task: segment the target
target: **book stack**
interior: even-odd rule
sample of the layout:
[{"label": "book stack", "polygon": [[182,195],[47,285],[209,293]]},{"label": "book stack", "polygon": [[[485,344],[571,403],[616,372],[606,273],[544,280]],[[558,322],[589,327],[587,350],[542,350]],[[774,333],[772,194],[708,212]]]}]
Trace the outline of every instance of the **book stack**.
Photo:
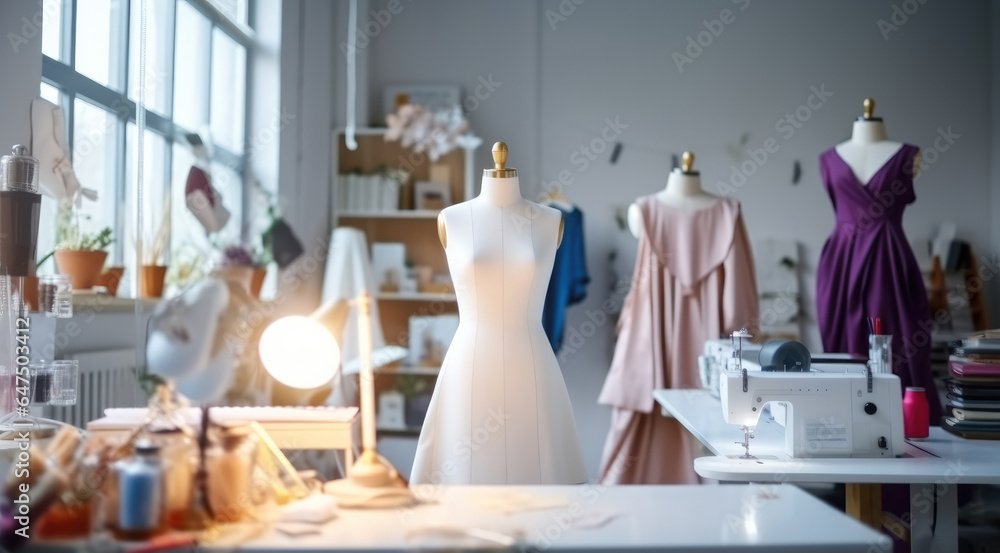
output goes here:
[{"label": "book stack", "polygon": [[380,173],[365,175],[353,173],[340,175],[339,204],[343,210],[349,213],[388,212],[398,210],[401,184],[398,180]]},{"label": "book stack", "polygon": [[945,381],[948,393],[950,416],[943,417],[941,428],[960,436],[973,439],[1000,439],[1000,331],[987,331],[961,341],[949,359],[949,377]]}]

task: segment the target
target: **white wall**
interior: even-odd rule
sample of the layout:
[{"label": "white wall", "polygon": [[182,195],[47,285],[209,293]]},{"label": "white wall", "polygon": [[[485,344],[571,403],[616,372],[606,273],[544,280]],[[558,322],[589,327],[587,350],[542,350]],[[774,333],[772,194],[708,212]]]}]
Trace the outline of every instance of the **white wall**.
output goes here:
[{"label": "white wall", "polygon": [[285,0],[281,5],[280,103],[284,121],[281,129],[278,150],[278,186],[280,207],[285,220],[291,225],[306,252],[279,276],[277,287],[279,291],[278,313],[307,313],[319,305],[329,228],[329,208],[331,135],[334,119],[334,71],[339,67],[335,53],[336,3],[316,0]]},{"label": "white wall", "polygon": [[[578,328],[589,311],[598,310],[611,284],[607,257],[620,241],[612,209],[663,187],[672,154],[694,149],[706,188],[730,177],[730,167],[747,159],[731,157],[726,150],[748,132],[748,147],[758,148],[766,138],[776,137],[780,147],[734,195],[742,201],[752,238],[791,237],[803,242],[806,265],[807,340],[818,346],[814,312],[815,265],[821,246],[833,227],[832,208],[818,176],[817,157],[823,150],[847,138],[865,96],[873,96],[893,138],[931,149],[941,128],[961,135],[917,180],[917,203],[908,209],[904,224],[911,241],[928,237],[941,222],[953,222],[980,253],[996,247],[1000,200],[987,201],[1000,184],[997,169],[991,186],[990,141],[999,129],[987,114],[998,107],[990,95],[990,10],[985,1],[924,3],[884,39],[877,21],[892,22],[894,2],[773,0],[673,2],[587,0],[570,12],[571,0],[496,2],[442,0],[433,2],[403,2],[403,10],[380,29],[367,48],[369,116],[378,125],[384,85],[392,83],[459,83],[464,95],[473,94],[481,76],[503,83],[469,115],[474,130],[489,143],[505,139],[528,194],[566,170],[575,178],[565,193],[586,212],[589,269],[593,280],[587,302],[570,313],[569,328]],[[608,422],[607,411],[595,404],[614,346],[609,323],[562,364],[586,446],[589,473],[595,473]],[[628,125],[619,135],[624,147],[619,163],[610,166],[606,150],[584,169],[577,150],[600,136],[608,118]],[[685,54],[687,36],[695,37],[726,8],[735,18],[692,62],[679,71],[671,54]],[[775,129],[776,122],[806,103],[813,86],[834,93],[790,138]],[[802,180],[796,187],[790,184],[793,162],[802,163]],[[485,168],[489,162],[488,146],[476,160]],[[385,0],[371,1],[370,10],[385,9]]]},{"label": "white wall", "polygon": [[0,2],[0,76],[0,126],[0,153],[9,154],[11,145],[19,143],[30,147],[30,103],[39,94],[42,55],[41,26],[42,17],[41,2],[37,1]]}]

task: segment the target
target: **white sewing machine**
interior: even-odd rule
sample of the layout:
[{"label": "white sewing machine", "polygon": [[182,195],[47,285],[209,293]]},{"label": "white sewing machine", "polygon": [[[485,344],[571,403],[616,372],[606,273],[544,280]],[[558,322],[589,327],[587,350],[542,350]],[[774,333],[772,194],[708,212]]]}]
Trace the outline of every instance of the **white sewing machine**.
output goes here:
[{"label": "white sewing machine", "polygon": [[873,374],[865,367],[859,369],[857,365],[824,366],[823,372],[814,370],[796,371],[766,371],[747,369],[740,363],[735,370],[725,370],[720,375],[720,396],[724,417],[727,422],[740,425],[745,433],[744,446],[749,457],[749,441],[765,405],[772,401],[785,404],[785,453],[791,457],[842,457],[891,458],[902,454],[904,450],[901,384],[897,376],[890,374]]}]

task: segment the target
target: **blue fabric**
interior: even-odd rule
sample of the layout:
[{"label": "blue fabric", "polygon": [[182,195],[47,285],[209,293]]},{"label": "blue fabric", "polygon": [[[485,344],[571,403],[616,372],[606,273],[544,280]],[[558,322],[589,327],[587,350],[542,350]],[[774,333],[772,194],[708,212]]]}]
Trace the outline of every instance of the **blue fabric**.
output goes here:
[{"label": "blue fabric", "polygon": [[568,307],[581,301],[586,297],[588,284],[590,280],[586,264],[582,211],[574,207],[570,212],[553,205],[549,205],[563,213],[564,219],[564,227],[562,241],[557,251],[544,305],[542,323],[554,351],[558,353],[561,347],[565,329],[566,311]]}]

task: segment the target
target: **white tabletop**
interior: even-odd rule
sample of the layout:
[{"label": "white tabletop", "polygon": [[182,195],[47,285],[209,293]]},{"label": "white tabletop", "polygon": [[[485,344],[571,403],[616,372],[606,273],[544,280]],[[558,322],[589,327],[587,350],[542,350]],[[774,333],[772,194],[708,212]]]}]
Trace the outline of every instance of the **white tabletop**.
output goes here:
[{"label": "white tabletop", "polygon": [[[244,547],[248,551],[343,551],[452,550],[498,548],[497,544],[482,540],[420,532],[433,527],[474,528],[522,538],[505,549],[520,551],[697,551],[702,553],[730,551],[789,552],[867,551],[886,542],[879,534],[793,486],[771,485],[733,486],[580,486],[508,487],[460,487],[432,488],[440,496],[437,504],[408,509],[373,511],[342,511],[339,518],[324,526],[320,535],[291,539],[275,530]],[[508,494],[561,501],[560,507],[501,515],[478,504]],[[614,517],[598,527],[582,527],[608,516]]]},{"label": "white tabletop", "polygon": [[656,401],[717,456],[695,459],[694,469],[703,477],[729,481],[780,482],[883,483],[936,483],[944,481],[950,484],[1000,484],[1000,441],[963,439],[935,427],[927,440],[916,442],[908,440],[905,455],[891,459],[842,458],[838,459],[790,459],[783,451],[784,429],[772,420],[762,417],[750,446],[750,453],[759,458],[749,460],[732,458],[743,454],[743,447],[734,442],[742,441],[743,433],[737,426],[724,422],[720,400],[707,390],[658,390],[653,393]]}]

